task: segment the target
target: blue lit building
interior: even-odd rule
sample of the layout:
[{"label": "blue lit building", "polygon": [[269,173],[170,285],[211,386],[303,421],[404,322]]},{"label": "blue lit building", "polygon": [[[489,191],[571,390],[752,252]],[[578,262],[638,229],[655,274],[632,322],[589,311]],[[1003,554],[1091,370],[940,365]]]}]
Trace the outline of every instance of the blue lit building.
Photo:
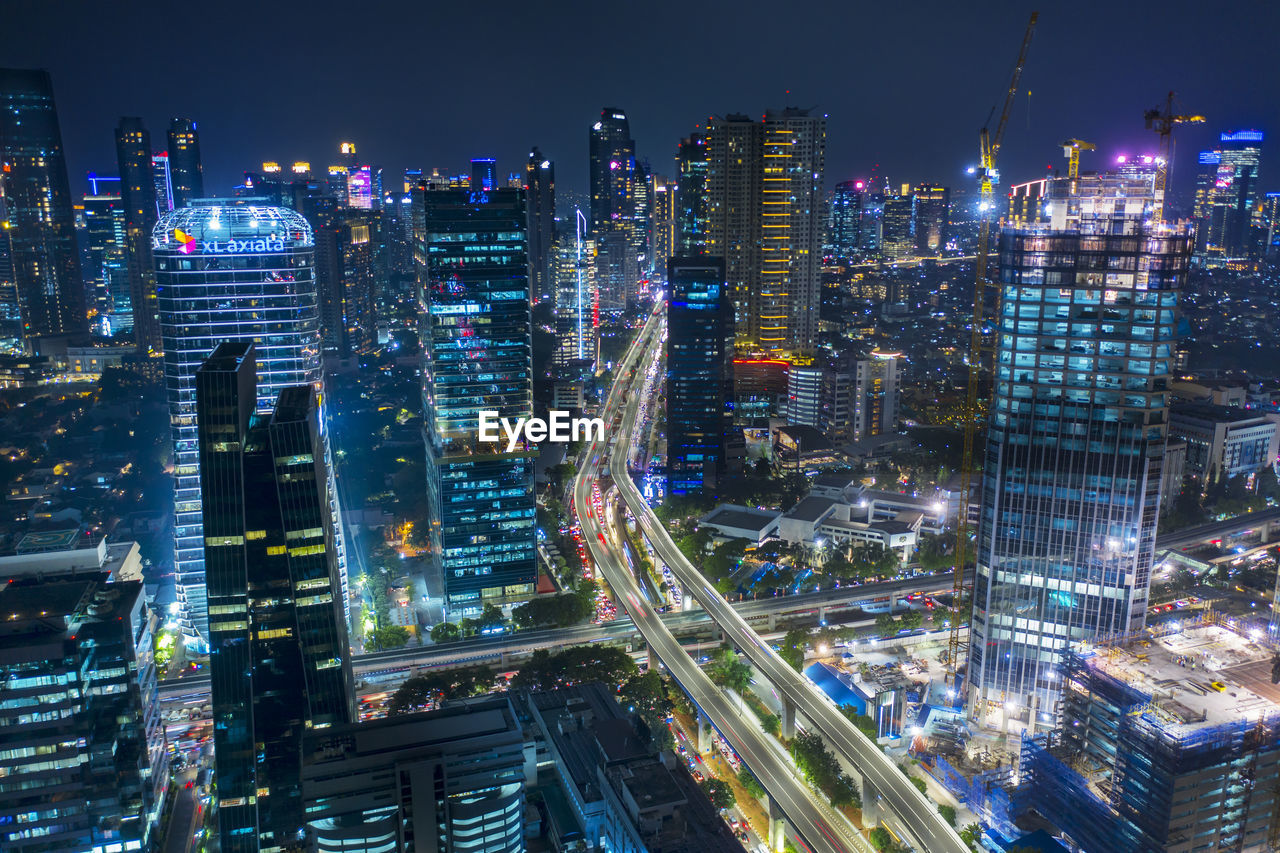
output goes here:
[{"label": "blue lit building", "polygon": [[830,203],[828,236],[830,249],[835,258],[846,261],[857,255],[860,247],[860,226],[862,214],[862,198],[864,186],[863,181],[845,181],[836,185],[833,191]]},{"label": "blue lit building", "polygon": [[726,291],[724,260],[718,258],[677,256],[668,263],[667,412],[668,457],[667,462],[668,492],[674,495],[698,494],[707,488],[714,489],[726,471],[726,442],[732,421],[734,321],[731,302]]},{"label": "blue lit building", "polygon": [[442,572],[446,608],[451,615],[466,616],[479,612],[486,603],[500,604],[533,596],[536,582],[533,469],[536,448],[523,444],[506,453],[506,445],[479,442],[478,413],[484,409],[510,419],[532,416],[532,325],[524,192],[510,187],[488,191],[456,189],[429,190],[424,187],[414,191],[415,255],[419,271],[421,340],[423,353],[423,404],[431,551]]},{"label": "blue lit building", "polygon": [[1178,304],[1191,249],[1189,236],[1148,227],[1151,187],[1144,179],[1128,182],[1106,175],[1080,182],[1079,192],[1068,197],[1051,192],[1050,224],[1004,229],[998,237],[1000,304],[997,362],[983,475],[969,667],[973,715],[1001,728],[1017,720],[1033,731],[1054,707],[1060,684],[1052,669],[1065,651],[1081,641],[1140,630],[1147,608],[1165,445]]}]

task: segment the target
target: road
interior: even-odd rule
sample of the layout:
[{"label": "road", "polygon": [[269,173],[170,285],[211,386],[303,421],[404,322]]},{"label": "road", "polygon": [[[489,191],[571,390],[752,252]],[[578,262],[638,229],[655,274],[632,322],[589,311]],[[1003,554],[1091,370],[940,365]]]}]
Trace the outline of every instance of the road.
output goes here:
[{"label": "road", "polygon": [[[642,497],[626,467],[627,448],[633,437],[626,424],[633,422],[642,401],[634,393],[627,398],[626,408],[610,461],[612,475],[622,497],[660,558],[668,565],[686,594],[694,596],[735,646],[748,656],[758,675],[768,681],[821,732],[828,744],[846,759],[862,776],[865,801],[868,787],[873,788],[894,818],[893,829],[930,853],[968,853],[968,847],[938,813],[935,805],[919,792],[876,745],[859,732],[818,687],[780,658],[687,560]],[[651,357],[661,341],[658,335],[646,345]]]},{"label": "road", "polygon": [[[756,718],[748,712],[744,716],[688,655],[655,611],[645,600],[624,561],[616,538],[607,541],[593,498],[598,464],[608,449],[607,441],[595,439],[587,449],[574,486],[574,502],[586,542],[596,566],[658,659],[756,776],[794,830],[813,851],[869,850],[864,840],[826,804],[819,802],[805,782],[801,781],[777,740],[765,734]],[[660,304],[622,361],[604,409],[604,421],[610,424],[630,386],[626,371],[647,348],[643,344],[656,338],[661,322]],[[628,406],[619,431],[624,436],[633,427],[637,409],[633,402]],[[625,475],[625,455],[614,453]]]}]

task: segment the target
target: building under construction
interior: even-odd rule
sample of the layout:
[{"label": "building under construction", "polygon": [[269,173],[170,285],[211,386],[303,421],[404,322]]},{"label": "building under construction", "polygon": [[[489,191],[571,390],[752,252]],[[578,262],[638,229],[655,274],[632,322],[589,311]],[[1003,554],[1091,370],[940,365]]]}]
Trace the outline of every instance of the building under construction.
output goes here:
[{"label": "building under construction", "polygon": [[1087,853],[1186,853],[1211,850],[1273,851],[1280,839],[1280,690],[1270,683],[1271,658],[1239,635],[1215,626],[1201,626],[1180,634],[1082,653],[1068,652],[1060,669],[1063,685],[1056,728],[1045,736],[1023,741],[1015,800],[1016,813],[1039,812]]}]

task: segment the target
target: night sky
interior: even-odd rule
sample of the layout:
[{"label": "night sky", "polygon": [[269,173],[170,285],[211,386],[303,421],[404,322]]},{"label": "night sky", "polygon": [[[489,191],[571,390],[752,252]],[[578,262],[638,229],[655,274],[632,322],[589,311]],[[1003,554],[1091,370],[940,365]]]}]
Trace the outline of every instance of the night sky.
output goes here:
[{"label": "night sky", "polygon": [[[976,160],[977,132],[1005,90],[1031,6],[1014,2],[703,2],[384,2],[238,3],[5,1],[0,18],[0,65],[48,68],[52,73],[74,193],[84,192],[83,173],[116,174],[113,129],[120,115],[141,115],[160,151],[169,116],[190,116],[199,122],[207,193],[224,195],[261,161],[307,159],[319,170],[333,161],[339,140],[356,141],[362,161],[385,167],[388,187],[408,165],[463,173],[471,156],[497,156],[500,174],[520,169],[532,143],[556,163],[558,184],[581,192],[586,185],[588,129],[606,104],[627,110],[640,156],[658,173],[671,174],[676,142],[711,115],[796,105],[828,113],[827,183],[871,176],[964,185],[963,169]],[[1185,186],[1194,171],[1195,153],[1224,129],[1247,127],[1280,133],[1280,75],[1275,60],[1280,4],[1163,2],[1158,4],[1113,1],[1044,3],[1000,162],[1006,180],[1028,180],[1063,162],[1057,142],[1073,136],[1097,143],[1101,155],[1154,150],[1155,135],[1143,129],[1142,112],[1175,89],[1184,111],[1207,115],[1208,125],[1179,132],[1178,185]],[[1263,189],[1280,189],[1280,139],[1264,146]],[[1103,156],[1085,154],[1084,169],[1101,164]]]}]

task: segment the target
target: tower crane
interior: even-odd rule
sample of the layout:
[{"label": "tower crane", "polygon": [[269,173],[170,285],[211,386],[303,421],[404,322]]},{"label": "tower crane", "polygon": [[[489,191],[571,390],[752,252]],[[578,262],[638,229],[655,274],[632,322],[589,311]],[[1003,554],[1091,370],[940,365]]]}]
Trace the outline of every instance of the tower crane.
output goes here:
[{"label": "tower crane", "polygon": [[1159,146],[1156,159],[1157,169],[1154,182],[1154,205],[1152,215],[1152,222],[1158,225],[1163,219],[1163,208],[1169,169],[1172,155],[1172,131],[1177,124],[1204,123],[1206,117],[1198,115],[1183,115],[1174,113],[1174,92],[1170,91],[1164,105],[1145,111],[1144,116],[1146,127],[1157,132],[1159,136]]},{"label": "tower crane", "polygon": [[1033,11],[1030,16],[998,122],[993,134],[985,124],[980,133],[980,159],[977,174],[980,184],[979,212],[980,218],[979,239],[975,264],[976,275],[968,370],[968,382],[964,421],[962,477],[956,539],[952,613],[947,662],[951,684],[955,684],[960,665],[960,625],[964,601],[964,577],[970,529],[968,511],[973,484],[974,450],[978,409],[978,394],[983,360],[982,330],[986,290],[994,285],[988,278],[988,259],[991,217],[994,206],[994,183],[998,178],[997,159],[1039,13]]},{"label": "tower crane", "polygon": [[1068,139],[1062,143],[1064,156],[1068,158],[1068,176],[1072,184],[1072,192],[1075,193],[1075,183],[1078,179],[1079,173],[1079,160],[1081,151],[1093,151],[1097,147],[1091,143],[1077,139]]}]

